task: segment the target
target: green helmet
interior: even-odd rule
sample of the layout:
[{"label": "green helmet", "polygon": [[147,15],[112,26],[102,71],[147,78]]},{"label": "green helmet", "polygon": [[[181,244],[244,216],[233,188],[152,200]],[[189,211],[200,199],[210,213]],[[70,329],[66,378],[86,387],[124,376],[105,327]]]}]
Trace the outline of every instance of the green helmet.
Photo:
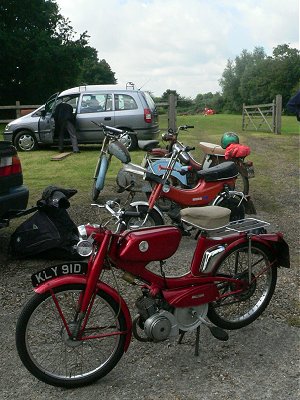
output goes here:
[{"label": "green helmet", "polygon": [[237,134],[233,132],[226,132],[222,135],[221,142],[221,146],[224,150],[229,144],[236,143],[234,144],[239,144],[239,138]]}]

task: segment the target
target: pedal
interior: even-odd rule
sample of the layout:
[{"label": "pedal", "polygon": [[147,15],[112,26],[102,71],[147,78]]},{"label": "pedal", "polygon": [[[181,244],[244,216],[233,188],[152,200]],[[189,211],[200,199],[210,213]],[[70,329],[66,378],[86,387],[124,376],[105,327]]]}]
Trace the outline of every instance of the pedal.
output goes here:
[{"label": "pedal", "polygon": [[212,335],[217,339],[221,341],[227,341],[229,338],[229,336],[227,332],[220,328],[216,326],[209,326],[207,325]]}]

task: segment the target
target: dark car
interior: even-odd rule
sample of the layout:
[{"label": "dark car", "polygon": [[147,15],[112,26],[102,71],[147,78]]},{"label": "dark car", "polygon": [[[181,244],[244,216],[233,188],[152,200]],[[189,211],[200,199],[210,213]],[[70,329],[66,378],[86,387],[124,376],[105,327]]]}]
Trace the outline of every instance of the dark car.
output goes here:
[{"label": "dark car", "polygon": [[26,209],[28,201],[29,193],[28,189],[23,184],[23,177],[21,163],[15,147],[10,144],[12,143],[5,141],[0,141],[0,228],[8,226],[9,220],[15,216],[18,210],[22,210]]}]

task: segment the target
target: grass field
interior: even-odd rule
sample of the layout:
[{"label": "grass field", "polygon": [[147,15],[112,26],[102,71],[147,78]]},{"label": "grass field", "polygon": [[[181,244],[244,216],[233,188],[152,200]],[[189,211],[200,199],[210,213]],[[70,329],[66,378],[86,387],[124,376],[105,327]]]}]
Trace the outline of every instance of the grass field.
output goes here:
[{"label": "grass field", "polygon": [[[89,200],[93,174],[99,151],[99,145],[88,146],[82,145],[80,154],[72,155],[61,161],[51,161],[51,157],[57,153],[57,148],[45,149],[27,153],[19,152],[22,163],[25,183],[30,191],[30,205],[33,205],[40,196],[43,189],[50,184],[77,189],[80,194],[74,197],[74,202],[80,201],[84,198]],[[181,134],[180,138],[183,143],[197,147],[193,154],[197,160],[202,161],[202,153],[198,146],[199,141],[205,141],[219,144],[221,136],[225,131],[236,131],[240,137],[240,143],[249,144],[262,139],[266,142],[280,140],[280,147],[283,154],[289,145],[291,137],[299,136],[299,124],[295,117],[283,116],[282,121],[282,135],[275,135],[271,133],[241,130],[242,120],[241,116],[219,114],[211,116],[195,115],[177,116],[177,125],[187,124],[196,126],[195,128]],[[268,157],[264,157],[252,151],[251,158],[255,163],[256,170],[261,169],[273,168]],[[109,187],[114,184],[116,175],[121,166],[120,162],[114,159],[108,172],[107,183]],[[292,162],[299,159],[298,148],[290,148],[286,153],[286,163]],[[133,163],[139,164],[143,157],[143,151],[135,151],[131,153]],[[167,117],[163,115],[160,119],[160,128],[162,133],[167,127]],[[265,175],[260,175],[255,178],[257,184],[267,185]],[[3,124],[0,128],[1,140],[4,127]],[[112,196],[116,195],[112,191]]]}]

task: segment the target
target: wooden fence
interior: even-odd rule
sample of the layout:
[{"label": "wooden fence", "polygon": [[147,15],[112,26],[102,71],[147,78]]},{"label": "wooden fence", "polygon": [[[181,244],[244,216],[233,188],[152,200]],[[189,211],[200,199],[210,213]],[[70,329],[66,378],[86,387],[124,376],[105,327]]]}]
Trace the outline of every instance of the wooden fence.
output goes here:
[{"label": "wooden fence", "polygon": [[[21,117],[19,116],[25,115],[41,106],[39,105],[20,105],[20,101],[16,101],[16,105],[4,106],[0,106],[0,110],[15,110],[15,118],[9,119],[0,119],[0,123],[8,123],[15,119]],[[156,103],[157,107],[158,106],[168,107],[168,127],[173,129],[174,131],[177,129],[176,124],[176,116],[177,98],[174,94],[170,94],[167,102]]]},{"label": "wooden fence", "polygon": [[8,123],[15,119],[21,117],[19,116],[25,115],[41,106],[39,105],[22,105],[21,106],[20,101],[16,101],[16,105],[0,106],[0,110],[15,110],[15,118],[9,119],[0,119],[0,123]]},{"label": "wooden fence", "polygon": [[268,104],[248,105],[243,104],[242,123],[242,129],[244,130],[269,131],[277,134],[281,134],[281,126],[282,104],[282,95],[277,95],[273,102]]}]

